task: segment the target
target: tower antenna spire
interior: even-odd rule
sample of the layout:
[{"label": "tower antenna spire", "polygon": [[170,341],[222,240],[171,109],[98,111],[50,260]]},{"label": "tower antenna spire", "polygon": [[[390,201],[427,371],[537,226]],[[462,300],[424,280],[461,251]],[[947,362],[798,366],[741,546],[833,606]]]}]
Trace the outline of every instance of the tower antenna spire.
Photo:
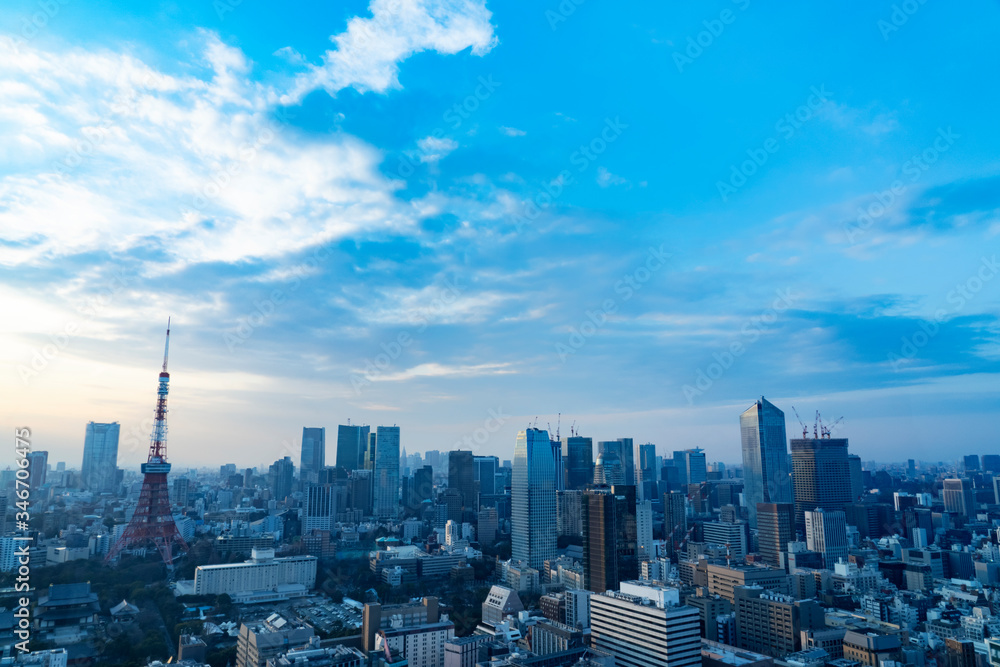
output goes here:
[{"label": "tower antenna spire", "polygon": [[170,318],[168,315],[168,323],[166,333],[166,338],[162,371],[165,372],[167,371],[168,358],[169,346],[170,324]]}]

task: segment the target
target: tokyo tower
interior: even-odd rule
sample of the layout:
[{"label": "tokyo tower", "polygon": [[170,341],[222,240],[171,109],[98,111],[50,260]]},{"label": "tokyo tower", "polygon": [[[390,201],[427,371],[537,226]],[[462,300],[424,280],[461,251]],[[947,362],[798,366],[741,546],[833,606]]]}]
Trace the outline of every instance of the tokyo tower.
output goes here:
[{"label": "tokyo tower", "polygon": [[175,545],[186,552],[187,545],[178,530],[172,516],[169,498],[167,479],[171,466],[166,459],[166,446],[167,428],[166,421],[169,375],[167,371],[170,325],[168,321],[163,365],[159,380],[151,443],[147,462],[141,465],[144,478],[137,506],[131,520],[106,557],[106,563],[115,560],[122,550],[130,547],[147,545],[151,542],[155,544],[168,568],[173,566],[172,550]]}]

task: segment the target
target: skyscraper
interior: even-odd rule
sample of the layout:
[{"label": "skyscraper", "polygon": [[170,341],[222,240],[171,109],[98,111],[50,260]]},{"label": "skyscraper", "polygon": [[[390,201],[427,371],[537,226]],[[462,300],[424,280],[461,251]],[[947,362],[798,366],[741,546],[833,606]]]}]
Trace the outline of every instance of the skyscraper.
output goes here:
[{"label": "skyscraper", "polygon": [[795,507],[797,527],[804,527],[804,512],[818,508],[833,510],[843,510],[846,505],[851,502],[851,484],[848,457],[848,439],[820,438],[818,439],[795,439],[791,440]]},{"label": "skyscraper", "polygon": [[48,452],[43,450],[41,451],[31,451],[27,456],[29,477],[28,478],[28,484],[31,489],[36,489],[45,484],[46,480],[48,466],[47,459]]},{"label": "skyscraper", "polygon": [[979,456],[973,454],[964,456],[964,467],[967,472],[978,471],[980,468],[980,460]]},{"label": "skyscraper", "polygon": [[370,426],[344,425],[338,425],[338,431],[336,465],[348,471],[365,468],[366,453],[368,449],[370,430]]},{"label": "skyscraper", "polygon": [[636,503],[636,525],[638,556],[639,561],[646,561],[653,560],[656,555],[654,548],[653,535],[653,516],[652,503],[649,499]]},{"label": "skyscraper", "polygon": [[621,582],[636,579],[638,575],[638,555],[635,486],[623,485],[590,489],[583,492],[583,508],[582,519],[584,534],[584,576],[585,588],[594,592],[603,592],[607,590],[616,590]]},{"label": "skyscraper", "polygon": [[807,548],[811,551],[823,554],[825,568],[831,571],[840,558],[846,559],[849,553],[849,545],[847,535],[847,527],[845,513],[839,510],[828,510],[821,508],[805,512],[805,529]]},{"label": "skyscraper", "polygon": [[744,495],[751,527],[757,528],[756,512],[758,503],[793,503],[792,481],[789,468],[784,412],[762,397],[740,415],[740,421],[744,482]]},{"label": "skyscraper", "polygon": [[593,483],[596,485],[620,485],[625,483],[625,474],[622,463],[615,448],[610,448],[600,452],[594,470],[594,476]]},{"label": "skyscraper", "polygon": [[599,455],[604,452],[613,452],[617,457],[620,462],[624,477],[624,483],[631,485],[635,485],[634,443],[632,438],[619,438],[612,441],[600,441],[598,444]]},{"label": "skyscraper", "polygon": [[526,562],[531,568],[540,569],[545,561],[556,557],[557,538],[553,523],[556,514],[555,463],[548,434],[545,430],[530,428],[518,433],[515,446],[512,470],[511,526],[512,532],[512,560]]},{"label": "skyscraper", "polygon": [[307,485],[305,510],[302,522],[303,533],[320,530],[332,530],[336,519],[337,507],[335,490],[332,484],[316,484]]},{"label": "skyscraper", "polygon": [[861,497],[864,493],[863,474],[862,463],[859,455],[848,455],[848,461],[851,489],[851,502],[858,502]]},{"label": "skyscraper", "polygon": [[682,484],[701,484],[707,480],[707,469],[706,458],[703,450],[697,448],[673,452],[673,457],[676,465],[679,469],[682,480]]},{"label": "skyscraper", "polygon": [[101,423],[89,422],[86,427],[82,466],[81,471],[81,481],[85,489],[97,494],[115,491],[117,483],[117,461],[120,426],[118,422],[110,423]]},{"label": "skyscraper", "polygon": [[656,483],[658,478],[656,460],[655,445],[648,443],[639,445],[638,488],[637,494],[640,499],[645,500],[653,499],[656,497],[657,489]]},{"label": "skyscraper", "polygon": [[474,477],[479,495],[491,496],[497,493],[496,474],[499,467],[499,461],[497,457],[493,456],[478,456],[474,458]]},{"label": "skyscraper", "polygon": [[956,478],[943,480],[943,488],[942,492],[945,511],[967,517],[974,516],[976,507],[974,493],[968,480]]},{"label": "skyscraper", "polygon": [[300,476],[303,482],[310,483],[318,482],[319,473],[325,466],[325,427],[315,428],[303,427],[300,462]]},{"label": "skyscraper", "polygon": [[387,427],[378,425],[376,432],[374,462],[374,512],[376,517],[386,519],[393,519],[397,517],[399,506],[399,490],[400,486],[399,469],[400,445],[400,430],[398,426]]},{"label": "skyscraper", "polygon": [[294,465],[290,457],[286,456],[274,462],[269,468],[269,483],[273,498],[280,502],[284,500],[291,494],[294,475]]},{"label": "skyscraper", "polygon": [[572,436],[562,439],[562,454],[565,472],[564,479],[566,490],[582,490],[592,483],[594,474],[593,439],[588,437]]},{"label": "skyscraper", "polygon": [[664,520],[664,531],[666,546],[672,555],[675,545],[683,541],[688,529],[688,525],[686,513],[686,495],[682,492],[665,492],[663,496]]},{"label": "skyscraper", "polygon": [[463,507],[478,509],[475,481],[474,457],[471,451],[456,450],[448,453],[448,487],[457,490],[461,495]]},{"label": "skyscraper", "polygon": [[795,541],[794,503],[757,503],[758,539],[759,551],[764,562],[774,567],[781,567],[780,555],[787,550],[788,542]]}]

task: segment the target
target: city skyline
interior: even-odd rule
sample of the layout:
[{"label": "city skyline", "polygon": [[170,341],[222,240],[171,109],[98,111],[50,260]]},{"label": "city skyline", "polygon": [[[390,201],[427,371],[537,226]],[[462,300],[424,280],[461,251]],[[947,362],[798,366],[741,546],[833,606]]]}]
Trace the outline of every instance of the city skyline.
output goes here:
[{"label": "city skyline", "polygon": [[[510,416],[480,453],[499,455],[537,414],[575,419],[585,435],[705,449],[710,459],[736,461],[731,415],[756,396],[845,419],[840,428],[863,457],[936,459],[941,441],[984,452],[996,447],[989,410],[998,402],[996,213],[999,139],[986,113],[1000,93],[962,63],[993,63],[989,26],[1000,17],[996,3],[976,3],[985,20],[973,24],[933,2],[887,32],[891,6],[778,8],[738,2],[717,37],[718,7],[575,4],[573,9],[426,0],[402,20],[383,2],[352,1],[333,8],[299,7],[274,18],[269,7],[180,1],[168,6],[69,4],[26,36],[24,25],[38,8],[30,0],[13,0],[0,18],[0,79],[13,112],[0,137],[8,150],[0,176],[3,294],[16,314],[0,328],[5,404],[0,428],[33,427],[38,445],[69,461],[87,421],[122,424],[122,466],[139,462],[129,437],[150,417],[144,397],[162,319],[174,316],[176,344],[171,456],[204,465],[217,442],[235,442],[257,461],[270,461],[306,427],[355,422],[402,424],[409,450],[451,449],[498,411]],[[783,30],[791,41],[759,40],[760,31]],[[830,58],[847,39],[855,48],[847,58]],[[594,57],[582,57],[581,43],[598,44]]]}]

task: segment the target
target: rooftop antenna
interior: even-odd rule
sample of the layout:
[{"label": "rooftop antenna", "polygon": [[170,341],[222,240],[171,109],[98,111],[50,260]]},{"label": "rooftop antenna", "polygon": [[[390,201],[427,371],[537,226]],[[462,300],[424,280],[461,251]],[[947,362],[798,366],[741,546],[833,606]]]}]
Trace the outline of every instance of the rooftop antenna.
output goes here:
[{"label": "rooftop antenna", "polygon": [[802,434],[803,432],[802,438],[807,440],[808,430],[807,425],[802,421],[794,406],[792,406],[793,413],[795,414],[796,418],[799,422],[802,427]]}]

